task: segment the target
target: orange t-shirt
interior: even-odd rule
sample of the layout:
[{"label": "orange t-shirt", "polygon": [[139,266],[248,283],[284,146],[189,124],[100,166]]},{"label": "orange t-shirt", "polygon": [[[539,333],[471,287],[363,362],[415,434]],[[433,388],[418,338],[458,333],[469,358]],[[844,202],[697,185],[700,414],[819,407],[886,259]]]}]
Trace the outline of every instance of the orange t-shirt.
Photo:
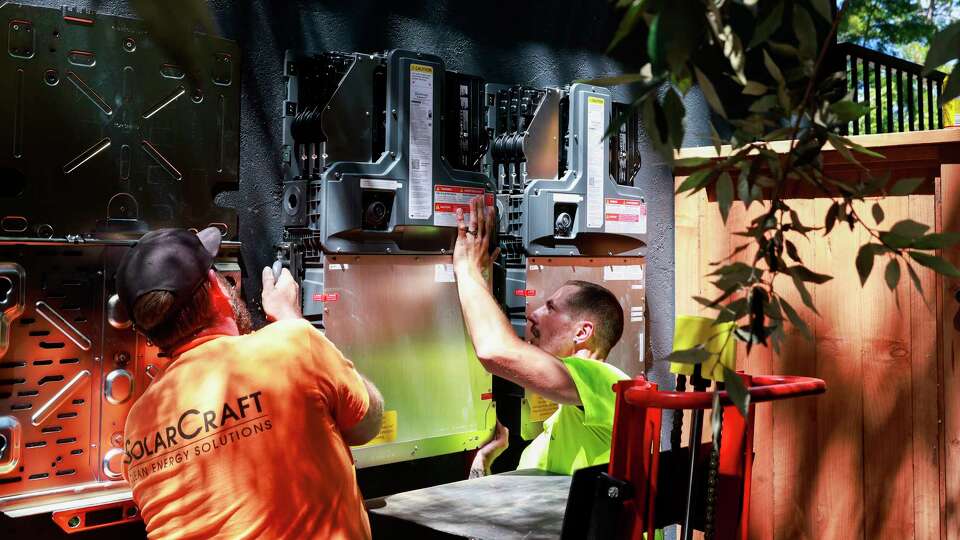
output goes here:
[{"label": "orange t-shirt", "polygon": [[371,534],[350,451],[340,433],[365,417],[369,398],[359,374],[334,345],[305,320],[276,322],[245,336],[219,336],[198,339],[168,367],[133,406],[126,421],[124,477],[129,481],[150,538],[297,538],[350,539],[369,538]]}]

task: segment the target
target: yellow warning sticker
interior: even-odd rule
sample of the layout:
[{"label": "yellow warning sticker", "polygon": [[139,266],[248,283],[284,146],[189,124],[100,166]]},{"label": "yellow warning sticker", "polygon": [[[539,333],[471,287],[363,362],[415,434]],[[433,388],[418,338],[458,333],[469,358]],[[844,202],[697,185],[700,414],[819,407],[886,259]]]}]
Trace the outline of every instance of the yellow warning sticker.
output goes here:
[{"label": "yellow warning sticker", "polygon": [[412,71],[430,74],[434,73],[433,72],[433,67],[431,66],[416,64],[411,64],[410,69]]},{"label": "yellow warning sticker", "polygon": [[383,412],[382,425],[380,430],[376,437],[364,445],[362,446],[370,446],[392,442],[396,441],[397,435],[397,410],[387,410]]},{"label": "yellow warning sticker", "polygon": [[591,104],[597,104],[602,105],[606,102],[603,98],[594,96],[589,96],[588,99],[588,103]]},{"label": "yellow warning sticker", "polygon": [[537,394],[531,393],[527,393],[527,400],[530,406],[530,413],[529,420],[533,422],[542,422],[551,416],[558,408],[558,404],[547,399]]}]

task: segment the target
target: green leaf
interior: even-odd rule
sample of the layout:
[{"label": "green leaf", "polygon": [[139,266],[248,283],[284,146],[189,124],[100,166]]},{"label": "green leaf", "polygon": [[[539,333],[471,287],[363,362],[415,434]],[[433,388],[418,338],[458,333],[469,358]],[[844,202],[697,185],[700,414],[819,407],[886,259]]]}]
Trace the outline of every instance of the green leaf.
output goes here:
[{"label": "green leaf", "polygon": [[763,52],[764,59],[764,63],[766,68],[777,82],[781,85],[785,85],[785,81],[781,71],[780,70],[773,59],[772,59],[765,49]]},{"label": "green leaf", "polygon": [[805,282],[811,282],[817,284],[821,284],[833,279],[832,276],[817,273],[801,265],[797,265],[787,269],[787,271],[793,275],[795,275]]},{"label": "green leaf", "polygon": [[887,285],[890,290],[894,290],[897,286],[900,278],[900,267],[898,259],[892,258],[888,263],[886,268],[884,277]]},{"label": "green leaf", "polygon": [[872,157],[879,159],[883,159],[886,157],[881,154],[867,148],[847,138],[843,137],[837,137],[844,142],[847,147],[859,153]]},{"label": "green leaf", "polygon": [[668,134],[667,138],[671,143],[674,149],[681,149],[684,136],[683,119],[685,115],[685,109],[682,101],[678,94],[672,89],[668,88],[663,101],[663,111],[667,121]]},{"label": "green leaf", "polygon": [[723,141],[713,124],[713,122],[709,122],[710,129],[711,133],[711,141],[718,157],[721,155]]},{"label": "green leaf", "polygon": [[[924,64],[925,72],[930,72],[954,59],[958,58],[958,54],[960,54],[960,21],[956,21],[934,35],[930,42],[930,46]],[[945,96],[944,103],[950,98]]]},{"label": "green leaf", "polygon": [[683,181],[676,191],[677,194],[687,191],[700,189],[702,187],[709,181],[711,177],[712,169],[707,168],[703,169],[699,169],[695,171]]},{"label": "green leaf", "polygon": [[913,269],[912,265],[907,262],[905,264],[907,268],[912,282],[917,291],[923,296],[923,290],[921,281],[915,270]]},{"label": "green leaf", "polygon": [[882,208],[879,203],[874,203],[872,207],[872,213],[876,223],[880,225],[884,219],[884,213]]},{"label": "green leaf", "polygon": [[912,244],[913,240],[904,236],[888,232],[879,232],[879,238],[883,244],[894,250],[901,249],[908,247]]},{"label": "green leaf", "polygon": [[897,181],[889,191],[889,195],[894,196],[905,196],[913,193],[925,182],[926,178],[908,178]]},{"label": "green leaf", "polygon": [[834,201],[828,210],[825,220],[825,234],[829,234],[835,224],[837,220],[840,208],[839,202]]},{"label": "green leaf", "polygon": [[830,0],[811,0],[812,5],[823,20],[827,22],[832,22],[833,15],[832,12],[832,8],[833,2]]},{"label": "green leaf", "polygon": [[813,335],[805,321],[801,318],[794,308],[784,299],[780,296],[779,302],[783,310],[792,324],[809,340],[813,340]]},{"label": "green leaf", "polygon": [[749,107],[749,111],[754,113],[761,114],[766,113],[773,109],[779,105],[779,100],[777,95],[769,94],[771,95],[765,95],[754,101]]},{"label": "green leaf", "polygon": [[625,13],[611,42],[606,51],[608,54],[624,39],[631,33],[640,19],[643,11],[645,1],[641,0],[632,3]]},{"label": "green leaf", "polygon": [[876,253],[874,244],[866,244],[861,246],[856,257],[855,264],[862,285],[864,285],[872,270],[874,262],[874,257]]},{"label": "green leaf", "polygon": [[943,90],[943,94],[941,98],[942,102],[946,103],[960,96],[960,62],[957,62],[954,66],[946,85]]},{"label": "green leaf", "polygon": [[768,89],[766,85],[753,81],[748,81],[744,88],[741,92],[745,95],[757,96],[761,96],[765,94]]},{"label": "green leaf", "polygon": [[724,380],[728,395],[737,409],[744,418],[747,418],[750,404],[750,395],[747,388],[738,374],[727,366],[723,366]]},{"label": "green leaf", "polygon": [[698,83],[707,101],[713,110],[725,118],[727,117],[724,107],[711,81],[694,65],[694,72]]},{"label": "green leaf", "polygon": [[747,312],[748,302],[746,298],[741,298],[730,303],[725,306],[721,307],[720,312],[717,316],[713,324],[721,324],[723,323],[737,320],[744,316]]},{"label": "green leaf", "polygon": [[922,265],[932,269],[942,275],[955,278],[960,278],[960,271],[947,260],[941,257],[917,251],[909,251],[909,256]]},{"label": "green leaf", "polygon": [[794,32],[798,39],[799,46],[798,49],[802,59],[814,59],[817,55],[818,45],[817,34],[813,20],[807,10],[798,4],[794,4],[793,15],[793,24]]},{"label": "green leaf", "polygon": [[837,116],[837,122],[844,123],[854,121],[863,116],[870,110],[868,106],[855,102],[849,99],[845,99],[834,103],[829,106],[828,111]]},{"label": "green leaf", "polygon": [[858,166],[862,167],[858,160],[852,154],[845,143],[843,138],[829,132],[827,135],[830,143],[836,151],[840,153],[847,161]]},{"label": "green leaf", "polygon": [[725,171],[719,175],[716,187],[718,203],[722,218],[726,224],[733,199],[733,184],[730,175]]},{"label": "green leaf", "polygon": [[960,233],[947,232],[945,233],[934,233],[926,235],[916,240],[912,243],[912,247],[916,249],[941,249],[949,247],[960,242]]},{"label": "green leaf", "polygon": [[922,236],[929,228],[929,226],[909,219],[896,222],[890,230],[890,233],[910,239],[912,241]]},{"label": "green leaf", "polygon": [[687,364],[701,364],[709,359],[712,353],[707,352],[702,345],[689,349],[674,351],[667,356],[666,361]]},{"label": "green leaf", "polygon": [[747,49],[751,49],[765,41],[775,33],[782,23],[784,12],[784,2],[779,0],[769,14],[757,25]]}]

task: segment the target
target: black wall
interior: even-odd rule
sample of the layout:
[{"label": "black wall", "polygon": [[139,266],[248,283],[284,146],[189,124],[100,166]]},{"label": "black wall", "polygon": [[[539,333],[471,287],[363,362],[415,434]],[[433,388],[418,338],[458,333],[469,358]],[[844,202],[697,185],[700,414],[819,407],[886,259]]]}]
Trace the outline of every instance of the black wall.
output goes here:
[{"label": "black wall", "polygon": [[[501,1],[471,2],[438,0],[415,2],[360,0],[338,2],[261,0],[214,0],[209,4],[220,35],[238,42],[243,53],[240,192],[222,195],[218,203],[238,208],[246,277],[244,287],[251,307],[258,307],[260,268],[272,261],[272,246],[281,239],[280,210],[280,113],[285,91],[281,73],[284,49],[361,51],[370,52],[402,47],[441,55],[449,68],[481,76],[490,82],[542,85],[565,85],[575,80],[615,74],[636,66],[639,44],[628,43],[612,58],[603,54],[619,23],[619,15],[608,0]],[[644,188],[648,207],[649,252],[647,282],[647,296],[652,328],[650,338],[654,357],[661,360],[671,349],[674,307],[674,256],[673,181],[669,170],[647,145],[642,168],[635,184]],[[79,1],[69,5],[108,14],[137,16],[127,1]],[[403,475],[426,482],[439,470],[454,475],[463,463],[447,461],[427,467],[407,464]],[[658,361],[650,377],[668,388],[674,386],[663,363]],[[368,497],[394,490],[386,485],[365,487]],[[34,0],[27,3],[59,8],[65,0]],[[614,95],[623,101],[630,98],[629,89],[617,88]],[[176,16],[175,2],[171,2],[171,16]],[[700,121],[688,124],[695,130]]]}]

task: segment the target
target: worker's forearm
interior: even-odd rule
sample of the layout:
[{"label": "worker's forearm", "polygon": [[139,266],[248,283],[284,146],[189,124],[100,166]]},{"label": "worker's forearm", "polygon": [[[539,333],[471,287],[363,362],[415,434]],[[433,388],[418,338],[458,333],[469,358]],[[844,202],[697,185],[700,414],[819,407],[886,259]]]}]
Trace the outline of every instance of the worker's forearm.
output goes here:
[{"label": "worker's forearm", "polygon": [[481,359],[496,356],[497,352],[512,340],[518,339],[514,333],[512,327],[495,300],[480,272],[476,270],[471,269],[457,273],[458,292],[466,326],[472,340],[476,353]]}]

